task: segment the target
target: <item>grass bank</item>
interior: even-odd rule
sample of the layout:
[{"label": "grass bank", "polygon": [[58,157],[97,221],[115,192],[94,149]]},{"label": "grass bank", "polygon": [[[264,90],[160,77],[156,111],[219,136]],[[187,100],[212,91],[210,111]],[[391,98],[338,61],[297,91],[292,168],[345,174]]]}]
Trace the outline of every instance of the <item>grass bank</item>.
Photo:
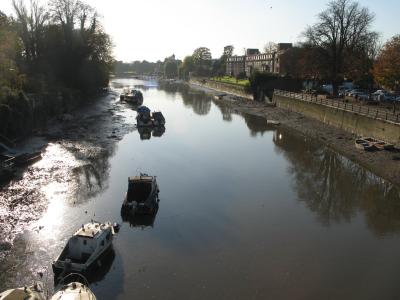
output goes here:
[{"label": "grass bank", "polygon": [[214,77],[210,78],[211,80],[224,83],[232,84],[244,87],[248,87],[250,84],[249,80],[247,79],[237,79],[233,77],[227,76],[223,76],[225,77]]}]

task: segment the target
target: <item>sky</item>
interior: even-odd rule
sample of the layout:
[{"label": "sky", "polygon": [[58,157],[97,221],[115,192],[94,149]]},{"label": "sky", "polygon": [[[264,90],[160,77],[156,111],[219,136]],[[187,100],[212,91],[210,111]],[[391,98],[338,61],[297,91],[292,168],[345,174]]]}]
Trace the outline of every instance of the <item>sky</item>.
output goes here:
[{"label": "sky", "polygon": [[[181,0],[85,0],[85,2],[95,7],[102,17],[101,21],[106,31],[112,38],[114,46],[114,55],[116,59],[127,62],[138,60],[157,61],[174,54],[181,59],[190,54],[199,46],[209,47],[214,58],[221,56],[224,46],[232,44],[235,48],[235,54],[241,55],[244,48],[259,48],[261,51],[267,42],[298,42],[306,26],[316,22],[318,13],[324,10],[329,1],[325,0],[203,0],[199,1]],[[400,33],[400,19],[398,15],[400,8],[400,0],[358,0],[361,5],[369,8],[375,15],[375,20],[372,29],[380,33],[383,42],[395,35]],[[9,14],[12,13],[11,0],[0,0],[0,9]]]}]

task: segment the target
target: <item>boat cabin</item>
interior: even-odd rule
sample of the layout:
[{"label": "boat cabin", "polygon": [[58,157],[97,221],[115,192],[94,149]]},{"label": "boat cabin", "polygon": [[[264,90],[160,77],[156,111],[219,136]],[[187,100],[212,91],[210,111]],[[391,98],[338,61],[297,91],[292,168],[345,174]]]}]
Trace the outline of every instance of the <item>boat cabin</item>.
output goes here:
[{"label": "boat cabin", "polygon": [[153,178],[152,176],[148,176],[144,175],[146,176],[140,176],[130,177],[128,180],[128,185],[127,198],[128,202],[132,202],[135,201],[139,203],[141,203],[147,200],[147,199],[151,193],[153,188]]},{"label": "boat cabin", "polygon": [[153,213],[156,209],[158,197],[158,188],[155,176],[149,176],[145,174],[141,174],[143,175],[128,178],[128,188],[124,202],[122,208],[122,212],[134,214],[136,213],[143,214],[149,214]]},{"label": "boat cabin", "polygon": [[71,237],[59,258],[59,260],[63,261],[67,259],[71,260],[72,263],[77,263],[84,264],[96,250],[110,244],[112,236],[112,232],[111,227],[95,222],[83,225],[76,231],[72,238]]}]

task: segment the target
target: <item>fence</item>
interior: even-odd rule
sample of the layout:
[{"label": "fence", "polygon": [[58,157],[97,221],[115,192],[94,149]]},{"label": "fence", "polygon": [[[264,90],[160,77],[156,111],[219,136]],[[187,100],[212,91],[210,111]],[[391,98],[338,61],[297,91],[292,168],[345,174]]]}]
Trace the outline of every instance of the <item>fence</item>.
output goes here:
[{"label": "fence", "polygon": [[284,96],[285,97],[307,102],[314,103],[322,105],[355,113],[366,116],[371,118],[394,122],[400,124],[400,113],[395,113],[384,108],[378,107],[373,107],[351,103],[346,102],[345,100],[337,99],[324,99],[315,95],[308,94],[302,93],[297,93],[280,90],[274,90],[274,95]]}]

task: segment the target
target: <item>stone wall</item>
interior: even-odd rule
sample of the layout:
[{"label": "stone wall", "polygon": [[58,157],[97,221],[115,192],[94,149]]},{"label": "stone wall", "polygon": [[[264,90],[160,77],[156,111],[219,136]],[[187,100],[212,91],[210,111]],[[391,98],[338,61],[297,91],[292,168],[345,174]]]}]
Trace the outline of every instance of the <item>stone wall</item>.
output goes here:
[{"label": "stone wall", "polygon": [[400,146],[400,125],[393,122],[377,119],[376,119],[345,110],[310,102],[302,101],[301,100],[274,94],[273,100],[277,106],[288,110],[300,113],[308,117],[313,118],[332,126],[337,127],[360,136],[369,136],[387,141]]}]

